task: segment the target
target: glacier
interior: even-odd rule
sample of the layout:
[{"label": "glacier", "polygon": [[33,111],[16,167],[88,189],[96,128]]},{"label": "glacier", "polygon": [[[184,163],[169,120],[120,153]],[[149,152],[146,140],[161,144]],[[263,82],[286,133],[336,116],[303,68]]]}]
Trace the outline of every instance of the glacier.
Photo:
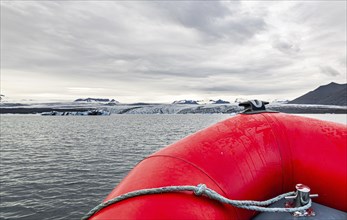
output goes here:
[{"label": "glacier", "polygon": [[[110,104],[88,102],[90,103],[66,102],[44,103],[33,103],[27,104],[2,102],[0,105],[0,114],[40,114],[44,112],[50,112],[54,111],[61,112],[77,112],[95,110],[106,111],[112,114],[229,114],[242,112],[243,108],[237,105],[239,103],[221,104],[163,104],[151,103],[119,104],[108,105]],[[327,113],[332,113],[347,114],[347,106],[321,105],[291,104],[287,104],[279,102],[273,102],[266,106],[268,110],[270,110],[288,113],[316,113],[320,114]]]}]

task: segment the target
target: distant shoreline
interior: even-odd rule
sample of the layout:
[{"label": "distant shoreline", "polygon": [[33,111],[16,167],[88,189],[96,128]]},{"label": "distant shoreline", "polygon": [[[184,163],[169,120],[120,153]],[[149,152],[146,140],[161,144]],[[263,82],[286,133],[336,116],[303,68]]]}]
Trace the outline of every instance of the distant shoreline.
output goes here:
[{"label": "distant shoreline", "polygon": [[59,112],[70,112],[87,111],[92,109],[72,109],[68,108],[64,109],[50,108],[0,108],[0,114],[40,114],[44,112],[58,111]]},{"label": "distant shoreline", "polygon": [[[118,111],[112,111],[112,108],[107,107],[103,106],[89,107],[67,107],[63,108],[55,107],[0,107],[0,114],[40,114],[44,112],[49,112],[53,111],[62,112],[79,112],[98,109],[105,109],[111,110],[112,114],[228,114],[242,112],[242,108],[235,106],[224,105],[216,106],[187,106],[186,109],[184,105],[178,106],[182,108],[182,109],[175,112],[167,112],[162,110],[171,106],[169,105],[163,105],[162,109],[158,108],[157,105],[149,106],[157,109],[154,111],[145,111],[145,108],[148,108],[148,105],[140,105],[135,107],[132,105],[128,105],[126,106],[122,106],[122,109]],[[347,114],[347,107],[343,106],[325,106],[327,107],[321,105],[317,106],[307,105],[285,105],[273,106],[270,105],[267,109],[281,112],[285,113],[300,114],[324,114],[328,113],[333,114]],[[137,112],[133,112],[134,109]]]}]

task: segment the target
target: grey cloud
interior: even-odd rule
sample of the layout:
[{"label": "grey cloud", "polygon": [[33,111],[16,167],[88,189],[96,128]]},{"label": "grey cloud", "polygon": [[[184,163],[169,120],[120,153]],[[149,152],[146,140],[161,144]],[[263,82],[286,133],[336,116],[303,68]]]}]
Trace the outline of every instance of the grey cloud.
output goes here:
[{"label": "grey cloud", "polygon": [[[323,59],[333,65],[338,71],[329,66],[320,68],[322,73],[340,79],[345,68],[345,62],[337,65],[341,56],[345,58],[345,52],[340,48],[345,48],[345,33],[340,25],[310,32],[311,27],[317,28],[307,17],[303,25],[294,19],[302,15],[310,4],[292,2],[301,6],[297,11],[287,10],[285,4],[277,4],[286,10],[287,15],[273,18],[269,8],[278,3],[269,3],[270,6],[255,2],[251,9],[242,2],[207,1],[143,2],[119,2],[106,1],[100,2],[90,1],[83,3],[72,1],[50,1],[12,2],[1,2],[1,73],[4,78],[10,78],[14,71],[26,77],[36,77],[39,83],[41,78],[46,79],[45,83],[50,84],[52,94],[58,80],[61,86],[56,92],[60,94],[64,85],[73,88],[85,87],[106,88],[102,91],[119,91],[123,96],[128,93],[143,96],[153,91],[159,94],[173,94],[189,92],[196,94],[231,94],[239,92],[245,94],[274,94],[286,92],[294,93],[291,88],[296,88],[291,82],[307,87],[326,83],[318,80],[317,68]],[[320,16],[308,16],[316,18],[318,24],[335,22],[331,15],[328,22],[322,22]],[[301,28],[307,31],[303,37],[299,32],[297,37],[290,35]],[[26,89],[37,93],[41,87],[31,88],[37,85],[28,85]],[[316,81],[307,82],[306,76],[311,74]],[[9,88],[15,83],[8,81],[3,87]],[[292,32],[280,28],[289,22],[288,27]],[[323,37],[317,38],[318,31]],[[298,29],[291,30],[292,25]],[[339,23],[346,23],[340,19]],[[257,3],[262,6],[258,9]]]},{"label": "grey cloud", "polygon": [[155,69],[151,68],[145,71],[142,71],[140,75],[150,77],[176,77],[188,79],[190,78],[193,79],[206,79],[212,77],[223,77],[228,78],[232,76],[240,79],[247,80],[257,79],[258,80],[267,80],[272,78],[276,76],[278,71],[285,66],[290,65],[290,62],[286,61],[282,61],[278,60],[277,62],[269,62],[255,63],[239,67],[228,66],[224,67],[196,67],[192,66],[188,68],[186,67],[181,67],[177,66],[170,69],[165,69],[164,67],[160,69]]},{"label": "grey cloud", "polygon": [[[114,29],[121,32],[125,30],[122,25],[118,25],[117,19],[113,20],[98,15],[92,10],[78,9],[77,5],[66,3],[45,2],[39,3],[26,2],[21,5],[24,9],[13,7],[7,7],[4,3],[3,13],[6,18],[2,19],[2,41],[7,43],[3,45],[4,55],[4,64],[6,68],[26,68],[31,65],[39,68],[54,66],[62,67],[79,66],[87,65],[91,63],[96,63],[107,58],[125,56],[125,58],[133,56],[130,54],[126,54],[122,51],[117,51],[117,44],[113,45],[117,39],[117,35],[113,34]],[[23,10],[30,11],[25,13],[22,12]]]},{"label": "grey cloud", "polygon": [[185,2],[162,2],[158,4],[166,11],[171,18],[179,22],[189,28],[195,29],[204,34],[204,37],[210,40],[217,40],[221,38],[228,39],[239,43],[252,38],[257,33],[264,30],[267,27],[263,17],[259,17],[246,13],[240,13],[241,9],[240,2],[203,1],[198,3],[193,1],[189,1]]},{"label": "grey cloud", "polygon": [[339,64],[343,66],[345,69],[347,65],[346,54],[345,55],[339,58],[338,59]]},{"label": "grey cloud", "polygon": [[204,87],[197,89],[205,92],[214,93],[224,92],[232,94],[234,93],[238,93],[244,95],[255,95],[260,93],[263,94],[272,95],[275,93],[286,93],[286,92],[295,90],[295,88],[284,88],[280,86],[275,86],[263,84],[263,87],[258,86],[246,85],[238,86],[230,84],[228,85],[222,85],[216,86]]},{"label": "grey cloud", "polygon": [[233,39],[240,42],[247,40],[252,37],[256,34],[261,31],[264,31],[266,27],[266,24],[263,19],[259,18],[245,17],[240,17],[236,19],[232,21],[231,21],[226,25],[223,27],[227,30],[223,37],[231,36],[229,37]]},{"label": "grey cloud", "polygon": [[[203,73],[196,74],[188,69],[184,71],[185,66],[182,66],[182,61],[192,59],[191,55],[179,52],[179,54],[170,53],[170,45],[164,45],[168,53],[164,54],[165,48],[156,51],[159,45],[148,46],[141,42],[141,36],[134,36],[133,30],[120,22],[120,16],[114,15],[103,17],[95,11],[70,3],[43,2],[34,4],[25,4],[19,8],[15,7],[4,7],[4,13],[6,17],[6,21],[3,27],[4,37],[6,43],[4,47],[4,68],[24,69],[31,68],[37,71],[44,71],[47,75],[51,72],[64,74],[69,70],[77,74],[85,74],[99,72],[106,72],[123,73],[123,68],[141,72],[141,67],[149,68],[155,74],[161,72],[165,75],[181,75],[187,72],[193,75],[208,75]],[[162,5],[186,26],[193,27],[212,35],[228,35],[239,40],[243,40],[254,34],[253,29],[257,29],[258,24],[262,23],[248,16],[244,18],[232,12],[220,2],[213,3],[209,2],[204,2],[197,4],[193,2],[179,2],[176,7],[167,7],[175,5],[169,3]],[[214,24],[218,20],[222,20],[231,15],[237,16],[233,20],[222,25],[228,25],[231,27],[222,27]],[[117,64],[117,59],[129,61],[128,66],[120,68]],[[170,69],[166,70],[168,66],[175,66],[175,70]],[[59,18],[54,14],[59,12]],[[234,7],[239,6],[235,2]],[[32,10],[32,13],[24,12]],[[177,65],[181,66],[177,71]],[[140,40],[138,43],[133,40]]]},{"label": "grey cloud", "polygon": [[160,2],[155,4],[159,5],[175,22],[179,22],[185,26],[190,28],[194,28],[201,31],[205,32],[209,32],[212,27],[219,21],[224,20],[226,16],[233,14],[228,8],[222,5],[222,2],[211,2],[203,1],[198,3],[189,1],[185,2]]},{"label": "grey cloud", "polygon": [[335,69],[330,66],[322,66],[324,67],[320,67],[321,72],[326,75],[331,76],[336,76],[341,75],[340,72],[339,72]]},{"label": "grey cloud", "polygon": [[287,16],[290,12],[291,13],[295,12],[295,16],[292,18],[296,22],[302,24],[308,23],[312,28],[316,29],[321,29],[329,31],[329,30],[337,28],[346,30],[346,8],[347,4],[346,1],[324,1],[318,2],[312,1],[310,2],[303,2],[296,4],[292,9],[287,11],[283,16]]},{"label": "grey cloud", "polygon": [[186,91],[192,91],[205,94],[217,95],[218,94],[237,94],[249,96],[255,95],[262,94],[269,96],[276,94],[285,94],[297,90],[297,88],[293,86],[294,87],[282,87],[286,83],[280,80],[269,81],[265,82],[267,81],[255,83],[253,81],[249,81],[249,83],[239,84],[230,80],[230,82],[215,82],[207,84],[192,84],[179,86]]},{"label": "grey cloud", "polygon": [[286,54],[294,54],[300,52],[300,47],[296,44],[292,42],[277,38],[274,41],[273,39],[272,45],[273,47]]}]

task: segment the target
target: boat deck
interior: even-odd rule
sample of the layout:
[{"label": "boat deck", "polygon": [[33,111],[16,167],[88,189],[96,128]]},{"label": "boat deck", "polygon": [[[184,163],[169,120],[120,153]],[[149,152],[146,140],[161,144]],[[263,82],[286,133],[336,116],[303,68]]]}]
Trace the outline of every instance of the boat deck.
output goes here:
[{"label": "boat deck", "polygon": [[[346,220],[347,218],[347,213],[339,210],[335,209],[316,203],[312,202],[312,207],[316,214],[314,217],[295,217],[288,213],[261,213],[252,219],[255,220],[279,220],[277,219],[286,220]],[[284,202],[285,204],[286,200],[281,200],[271,205],[270,207],[284,207]]]}]

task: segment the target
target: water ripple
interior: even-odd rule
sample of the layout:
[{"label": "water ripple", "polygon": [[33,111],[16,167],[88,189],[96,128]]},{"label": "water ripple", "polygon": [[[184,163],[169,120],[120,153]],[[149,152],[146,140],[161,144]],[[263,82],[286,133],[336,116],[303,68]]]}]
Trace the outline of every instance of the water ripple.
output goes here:
[{"label": "water ripple", "polygon": [[78,219],[105,198],[110,191],[120,182],[135,165],[145,157],[163,147],[180,139],[189,134],[228,117],[227,115],[117,115],[108,117],[46,117],[24,116],[1,116],[1,129],[0,194],[0,219]]}]

